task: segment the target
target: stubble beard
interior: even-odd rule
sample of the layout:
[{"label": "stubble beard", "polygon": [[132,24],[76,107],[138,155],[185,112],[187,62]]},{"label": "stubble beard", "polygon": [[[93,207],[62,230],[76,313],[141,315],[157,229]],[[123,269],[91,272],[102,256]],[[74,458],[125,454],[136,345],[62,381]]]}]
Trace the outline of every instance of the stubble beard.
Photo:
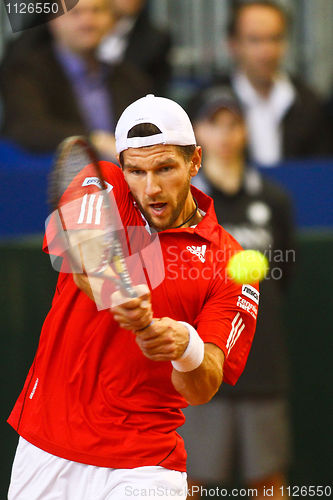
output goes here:
[{"label": "stubble beard", "polygon": [[[190,188],[191,180],[191,176],[189,175],[187,180],[182,190],[179,194],[177,201],[176,207],[172,212],[170,216],[168,221],[162,225],[163,224],[156,224],[150,214],[146,212],[141,204],[138,199],[134,198],[141,212],[147,221],[150,227],[154,228],[157,231],[161,231],[175,227],[175,223],[180,215],[184,207]],[[184,216],[184,221],[186,218]]]}]

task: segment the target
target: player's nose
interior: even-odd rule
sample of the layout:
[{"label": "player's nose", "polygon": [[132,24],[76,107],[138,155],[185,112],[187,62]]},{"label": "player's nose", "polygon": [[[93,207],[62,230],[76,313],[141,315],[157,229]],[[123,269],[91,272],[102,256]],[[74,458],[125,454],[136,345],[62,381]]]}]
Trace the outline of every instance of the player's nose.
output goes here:
[{"label": "player's nose", "polygon": [[146,195],[150,197],[154,197],[155,196],[161,192],[161,187],[158,181],[158,180],[153,174],[149,173],[146,177],[145,192]]}]

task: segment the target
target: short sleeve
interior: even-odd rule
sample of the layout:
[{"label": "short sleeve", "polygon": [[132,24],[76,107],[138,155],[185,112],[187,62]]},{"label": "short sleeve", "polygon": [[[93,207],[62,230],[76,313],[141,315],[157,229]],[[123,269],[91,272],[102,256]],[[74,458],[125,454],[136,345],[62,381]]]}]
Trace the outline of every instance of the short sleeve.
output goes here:
[{"label": "short sleeve", "polygon": [[214,281],[211,288],[209,296],[204,306],[196,319],[196,327],[199,334],[205,343],[212,343],[218,346],[225,354],[224,371],[224,381],[232,385],[236,383],[244,369],[254,336],[258,311],[259,297],[259,290],[257,285],[240,285],[236,284],[226,277],[218,276]]},{"label": "short sleeve", "polygon": [[[98,212],[98,193],[101,189],[99,179],[95,176],[91,166],[87,165],[74,179],[63,194],[61,200],[62,206],[71,210],[71,216],[82,223],[84,218],[94,220],[94,211]],[[107,191],[114,202],[119,214],[119,224],[126,227],[132,224],[131,217],[134,211],[133,201],[121,169],[117,165],[107,162],[100,162],[100,164],[106,184]],[[63,238],[59,234],[59,216],[57,210],[47,218],[45,226],[45,234],[43,244],[43,249],[45,252],[55,256],[63,256],[65,250]],[[82,198],[72,201],[66,205],[67,200],[71,200],[71,193],[75,190],[80,190],[82,194]]]}]

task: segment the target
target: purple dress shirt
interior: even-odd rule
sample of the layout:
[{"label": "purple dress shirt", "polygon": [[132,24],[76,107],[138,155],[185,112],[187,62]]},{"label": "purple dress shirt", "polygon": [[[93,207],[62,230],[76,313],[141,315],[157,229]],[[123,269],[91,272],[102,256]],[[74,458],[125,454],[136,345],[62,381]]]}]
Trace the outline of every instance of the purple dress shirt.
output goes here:
[{"label": "purple dress shirt", "polygon": [[112,97],[107,87],[106,80],[108,75],[112,68],[105,63],[99,63],[98,70],[94,72],[89,71],[85,62],[82,58],[61,46],[55,44],[55,53],[58,60],[70,81],[81,113],[85,124],[89,131],[97,130],[101,130],[114,133],[115,126],[112,107]]}]

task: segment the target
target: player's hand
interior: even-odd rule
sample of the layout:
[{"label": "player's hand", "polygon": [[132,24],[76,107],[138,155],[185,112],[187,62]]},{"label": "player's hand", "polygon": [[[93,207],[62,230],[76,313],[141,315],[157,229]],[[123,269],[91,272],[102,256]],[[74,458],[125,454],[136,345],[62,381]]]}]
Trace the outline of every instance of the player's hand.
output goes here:
[{"label": "player's hand", "polygon": [[134,331],[143,329],[150,325],[153,318],[150,291],[146,285],[139,285],[134,287],[134,288],[139,297],[133,298],[129,298],[123,295],[121,291],[114,292],[111,297],[111,311],[113,314],[114,318],[122,328]]},{"label": "player's hand", "polygon": [[150,359],[156,361],[168,361],[175,360],[181,357],[187,347],[189,340],[189,334],[188,330],[183,324],[168,317],[157,319],[153,318],[153,323],[147,328],[141,331],[136,331],[136,341],[144,355]]}]

